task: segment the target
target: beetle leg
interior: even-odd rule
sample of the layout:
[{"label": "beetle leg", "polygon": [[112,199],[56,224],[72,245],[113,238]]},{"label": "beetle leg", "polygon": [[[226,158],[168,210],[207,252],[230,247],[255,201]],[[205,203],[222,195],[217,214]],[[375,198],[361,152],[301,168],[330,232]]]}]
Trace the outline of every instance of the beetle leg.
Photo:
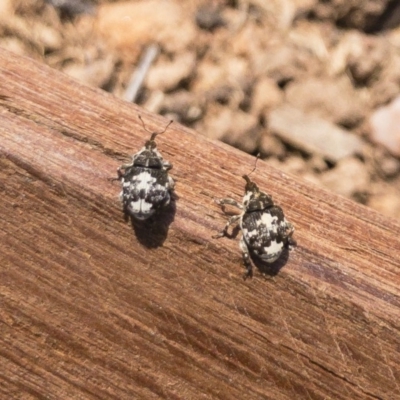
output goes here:
[{"label": "beetle leg", "polygon": [[230,198],[226,198],[222,199],[219,199],[215,200],[218,205],[223,206],[226,204],[228,204],[236,207],[242,210],[243,208],[242,204],[241,204],[234,200]]},{"label": "beetle leg", "polygon": [[243,279],[247,280],[246,279],[253,276],[252,264],[251,263],[248,247],[245,241],[243,235],[242,237],[239,244],[242,251],[243,261],[244,264],[246,268],[246,271],[244,275],[243,274]]},{"label": "beetle leg", "polygon": [[235,215],[231,217],[230,217],[223,230],[217,234],[212,237],[215,238],[220,238],[224,236],[226,236],[229,226],[233,224],[238,221],[241,217],[243,215]]}]

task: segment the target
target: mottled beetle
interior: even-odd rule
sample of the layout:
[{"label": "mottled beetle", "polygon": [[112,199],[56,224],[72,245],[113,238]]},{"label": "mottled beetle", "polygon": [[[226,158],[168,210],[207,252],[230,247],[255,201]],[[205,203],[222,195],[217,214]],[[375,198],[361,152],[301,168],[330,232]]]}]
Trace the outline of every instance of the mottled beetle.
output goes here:
[{"label": "mottled beetle", "polygon": [[124,213],[130,215],[139,220],[145,220],[154,215],[159,210],[169,204],[171,199],[171,193],[174,187],[174,180],[167,173],[173,167],[170,163],[164,160],[157,148],[155,140],[156,136],[165,132],[169,126],[173,121],[171,120],[162,132],[152,132],[147,129],[140,115],[139,117],[145,130],[151,134],[150,138],[139,152],[133,155],[131,164],[122,165],[117,171],[119,180],[121,181],[122,187],[120,198],[123,204]]},{"label": "mottled beetle", "polygon": [[[234,206],[242,210],[241,214],[230,217],[223,230],[218,234],[212,237],[217,238],[226,236],[229,226],[239,221],[239,225],[242,232],[242,237],[240,243],[240,247],[243,254],[243,261],[247,270],[244,276],[245,279],[252,275],[252,266],[250,258],[250,252],[266,263],[271,263],[277,260],[280,256],[284,248],[293,244],[291,237],[294,231],[293,225],[286,220],[282,208],[274,204],[271,196],[259,190],[258,186],[250,180],[249,176],[256,169],[256,165],[249,175],[242,175],[246,182],[245,187],[245,192],[242,205],[229,197],[215,201],[224,209],[224,205],[227,204]],[[258,159],[257,155],[256,164]]]}]

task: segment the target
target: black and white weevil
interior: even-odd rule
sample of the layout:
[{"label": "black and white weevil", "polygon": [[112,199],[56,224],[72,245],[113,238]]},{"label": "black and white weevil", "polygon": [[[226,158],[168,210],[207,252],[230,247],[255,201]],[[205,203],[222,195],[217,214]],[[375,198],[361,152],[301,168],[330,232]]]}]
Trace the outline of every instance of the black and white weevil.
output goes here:
[{"label": "black and white weevil", "polygon": [[[284,248],[296,242],[291,238],[294,231],[293,225],[286,220],[282,208],[274,204],[271,196],[259,190],[258,186],[250,180],[249,176],[256,168],[256,164],[253,170],[247,175],[242,176],[246,182],[245,187],[245,192],[242,205],[229,197],[215,201],[224,209],[225,204],[234,206],[242,210],[241,214],[230,217],[223,230],[218,234],[212,237],[217,238],[226,236],[229,226],[237,222],[242,232],[242,237],[239,244],[243,254],[243,261],[247,270],[244,276],[245,279],[252,276],[252,266],[250,258],[250,252],[263,261],[271,264],[279,258]],[[258,156],[255,163],[257,164]]]},{"label": "black and white weevil", "polygon": [[120,194],[120,198],[123,204],[124,213],[130,215],[136,219],[141,220],[145,220],[154,215],[157,211],[166,206],[170,203],[172,192],[174,188],[174,180],[168,175],[168,171],[173,167],[170,163],[164,160],[157,148],[155,140],[156,136],[165,132],[173,121],[171,120],[162,132],[152,132],[147,129],[140,115],[139,117],[145,130],[151,134],[150,139],[146,141],[144,147],[137,153],[133,155],[131,164],[126,164],[119,167],[117,171],[118,177],[122,185],[122,190]]}]

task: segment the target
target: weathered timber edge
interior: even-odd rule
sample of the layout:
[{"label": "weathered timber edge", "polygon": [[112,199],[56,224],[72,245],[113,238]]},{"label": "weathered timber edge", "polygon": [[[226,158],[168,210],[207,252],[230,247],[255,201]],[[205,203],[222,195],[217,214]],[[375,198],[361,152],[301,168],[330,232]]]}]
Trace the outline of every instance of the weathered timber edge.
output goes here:
[{"label": "weathered timber edge", "polygon": [[255,181],[283,207],[295,226],[298,245],[275,277],[266,279],[256,270],[254,278],[243,281],[238,239],[211,239],[212,235],[222,227],[226,219],[212,199],[229,195],[239,200],[243,194],[242,174],[248,172],[255,159],[223,144],[213,142],[175,123],[156,140],[162,153],[173,165],[171,174],[176,180],[177,205],[165,231],[136,232],[124,221],[118,199],[119,183],[111,181],[119,165],[140,148],[148,137],[136,115],[140,112],[150,129],[163,129],[166,121],[99,90],[84,87],[65,76],[31,60],[0,50],[0,189],[2,194],[0,232],[0,393],[2,398],[101,399],[163,398],[168,399],[400,399],[400,226],[371,210],[277,171],[260,160]]}]

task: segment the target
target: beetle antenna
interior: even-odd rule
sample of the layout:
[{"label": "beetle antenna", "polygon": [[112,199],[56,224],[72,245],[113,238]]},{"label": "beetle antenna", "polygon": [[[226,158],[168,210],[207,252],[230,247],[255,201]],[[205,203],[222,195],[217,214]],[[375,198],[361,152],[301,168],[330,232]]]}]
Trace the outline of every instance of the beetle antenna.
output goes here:
[{"label": "beetle antenna", "polygon": [[154,140],[157,135],[164,133],[167,129],[173,122],[173,120],[170,120],[168,124],[166,126],[163,131],[159,132],[152,132],[149,130],[147,128],[140,114],[138,116],[141,122],[143,127],[145,130],[146,131],[152,135],[150,139],[150,140]]},{"label": "beetle antenna", "polygon": [[257,162],[260,157],[260,153],[258,153],[256,157],[255,164],[253,170],[246,176],[249,176],[255,171],[257,166]]}]

